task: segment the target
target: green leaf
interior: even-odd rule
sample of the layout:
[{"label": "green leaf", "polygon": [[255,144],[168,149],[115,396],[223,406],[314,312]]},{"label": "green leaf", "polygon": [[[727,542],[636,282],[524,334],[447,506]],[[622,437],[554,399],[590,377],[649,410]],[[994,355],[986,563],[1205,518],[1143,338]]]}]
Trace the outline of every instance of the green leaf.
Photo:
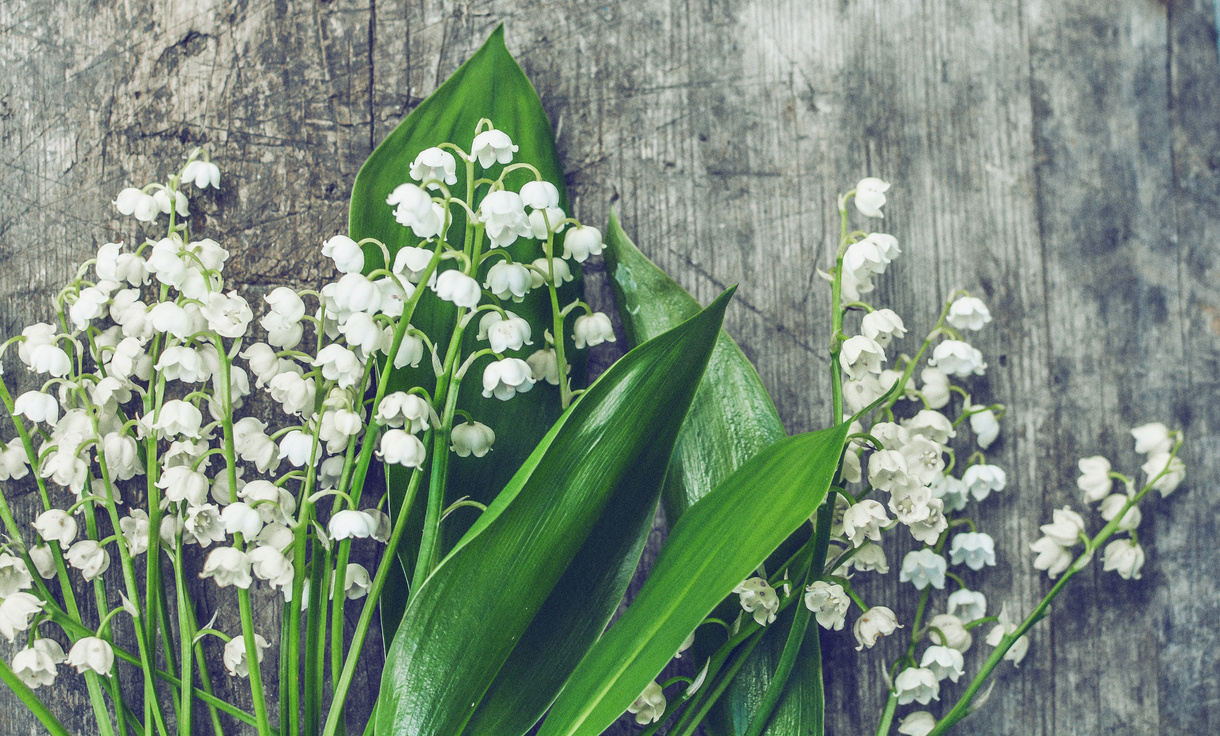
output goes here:
[{"label": "green leaf", "polygon": [[715,342],[731,290],[694,318],[637,348],[612,366],[573,406],[550,431],[505,488],[412,598],[388,655],[378,707],[378,736],[455,736],[462,733],[519,734],[537,720],[611,616],[637,558],[676,437]]},{"label": "green leaf", "polygon": [[666,665],[682,643],[723,598],[814,513],[829,489],[847,435],[846,423],[828,429],[780,440],[749,460],[713,491],[691,507],[673,528],[640,593],[619,621],[599,640],[580,663],[543,724],[538,736],[593,736],[614,722]]},{"label": "green leaf", "polygon": [[[351,199],[350,234],[356,241],[370,236],[386,243],[392,256],[403,246],[418,245],[419,239],[396,222],[385,198],[397,186],[409,180],[409,166],[420,151],[447,141],[469,150],[478,122],[485,117],[507,133],[519,148],[513,160],[532,164],[559,189],[562,209],[568,207],[563,172],[550,124],[536,91],[506,48],[502,25],[466,63],[403,120],[369,157],[356,178]],[[518,469],[560,413],[557,387],[544,384],[510,402],[482,398],[477,381],[466,381],[461,390],[459,405],[496,432],[494,461],[451,457],[446,505],[462,495],[487,505]],[[443,356],[455,323],[456,309],[430,292],[421,300],[412,322],[436,343]],[[535,326],[552,324],[551,305],[544,289],[528,295],[523,303],[505,305]],[[389,638],[406,602],[406,579],[388,585],[382,599],[384,624]],[[392,391],[419,385],[431,390],[436,381],[427,356],[417,369],[397,370]],[[569,328],[563,331],[574,389],[586,382],[586,353],[573,347]],[[468,511],[455,514],[444,524],[443,550],[452,546],[475,518]],[[528,262],[543,255],[540,242],[521,238],[508,249],[514,260]],[[390,470],[388,483],[394,510],[400,506],[409,471],[396,466]],[[408,533],[397,554],[408,570],[413,566],[420,532]],[[584,289],[579,269],[573,264],[575,280],[559,289],[560,305],[581,297]],[[466,217],[456,213],[449,234],[451,244],[462,249]],[[366,271],[382,266],[381,250],[372,245],[365,246]],[[458,181],[450,190],[464,199],[467,186],[465,166],[459,160]],[[505,180],[514,189],[534,177],[528,171],[515,171]],[[417,505],[415,529],[422,527],[422,503]],[[465,348],[474,347],[474,329],[467,331]],[[537,345],[509,354],[525,358]],[[488,356],[470,370],[478,376]],[[538,328],[533,341],[540,344],[543,330]],[[557,238],[556,251],[561,252],[562,235]],[[491,169],[492,176],[498,176],[501,166]]]},{"label": "green leaf", "polygon": [[[728,334],[722,331],[677,443],[662,495],[668,520],[671,524],[739,467],[764,448],[785,436],[778,414],[753,366]],[[629,344],[636,344],[672,327],[698,309],[698,301],[640,252],[621,227],[613,211],[607,228],[605,258]],[[792,616],[785,616],[771,626],[708,716],[707,729],[712,736],[735,736],[745,732],[772,679],[789,634]],[[821,734],[823,726],[822,678],[819,658],[808,654],[799,658],[766,732],[772,735]],[[699,637],[692,652],[692,661],[702,661],[720,642],[713,637]],[[819,645],[816,627],[805,635],[806,653]],[[783,546],[782,557],[786,558],[804,539],[793,539]]]}]

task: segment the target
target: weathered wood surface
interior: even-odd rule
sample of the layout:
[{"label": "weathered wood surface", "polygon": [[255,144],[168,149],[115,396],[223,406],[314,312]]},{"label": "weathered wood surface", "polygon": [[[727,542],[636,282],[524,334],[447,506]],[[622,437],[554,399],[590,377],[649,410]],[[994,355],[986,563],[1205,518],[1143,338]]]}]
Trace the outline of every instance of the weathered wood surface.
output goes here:
[{"label": "weathered wood surface", "polygon": [[[980,580],[989,600],[1025,612],[1047,586],[1026,549],[1053,508],[1077,501],[1074,462],[1082,454],[1104,453],[1132,473],[1138,464],[1126,429],[1160,419],[1186,430],[1189,479],[1181,491],[1146,514],[1140,537],[1150,553],[1142,581],[1124,582],[1095,565],[1079,577],[1048,623],[1036,627],[1030,654],[1018,671],[1005,666],[989,702],[962,730],[982,734],[1202,734],[1220,731],[1220,662],[1216,588],[1220,423],[1216,375],[1220,362],[1220,80],[1211,0],[998,0],[983,3],[948,0],[744,0],[664,1],[215,0],[105,3],[4,0],[0,8],[0,339],[50,314],[50,296],[99,243],[135,235],[109,204],[122,185],[153,179],[195,143],[208,144],[224,168],[224,189],[217,205],[202,206],[204,231],[232,250],[234,275],[250,297],[278,284],[312,285],[326,273],[317,245],[345,227],[346,198],[361,161],[398,120],[475,49],[500,21],[555,124],[577,215],[602,224],[613,202],[642,249],[705,302],[731,282],[741,284],[726,325],[757,365],[791,432],[814,429],[828,422],[827,295],[813,268],[826,265],[837,230],[835,195],[867,173],[893,182],[884,227],[902,240],[904,255],[881,281],[874,301],[897,309],[916,333],[929,327],[943,296],[958,286],[979,292],[997,319],[977,341],[993,367],[975,393],[1011,406],[994,460],[1008,468],[1011,488],[980,511],[982,525],[997,538],[1000,564]],[[847,632],[822,637],[829,650],[828,734],[872,734],[883,697],[882,670],[896,646],[857,654]],[[89,733],[83,689],[74,675],[44,693],[78,733]],[[909,622],[913,598],[893,573],[863,586],[868,601],[890,603]],[[7,692],[0,694],[0,733],[35,733],[38,728]],[[594,303],[610,308],[604,273],[589,277]]]}]

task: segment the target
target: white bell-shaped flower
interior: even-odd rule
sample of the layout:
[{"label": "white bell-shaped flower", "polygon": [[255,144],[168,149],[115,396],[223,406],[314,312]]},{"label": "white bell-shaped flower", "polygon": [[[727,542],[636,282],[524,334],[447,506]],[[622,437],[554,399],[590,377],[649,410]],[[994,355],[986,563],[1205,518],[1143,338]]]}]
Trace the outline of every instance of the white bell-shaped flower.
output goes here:
[{"label": "white bell-shaped flower", "polygon": [[337,541],[346,539],[371,537],[376,530],[376,521],[366,513],[357,510],[345,509],[334,514],[328,524],[328,533],[331,539]]},{"label": "white bell-shaped flower", "polygon": [[991,315],[987,307],[980,299],[963,296],[954,301],[950,306],[946,319],[949,324],[959,330],[968,330],[976,331],[981,330],[983,326],[991,321]]},{"label": "white bell-shaped flower", "polygon": [[146,552],[149,544],[150,530],[150,522],[147,513],[141,509],[132,509],[127,516],[120,519],[120,531],[128,546],[129,554],[135,556]]},{"label": "white bell-shaped flower", "polygon": [[529,182],[522,186],[519,194],[523,202],[527,206],[537,210],[559,207],[560,197],[557,187],[549,181],[538,180]]},{"label": "white bell-shaped flower", "polygon": [[1006,472],[998,466],[981,464],[968,467],[963,475],[962,482],[977,501],[982,502],[994,491],[1002,491],[1006,485]]},{"label": "white bell-shaped flower", "polygon": [[926,711],[916,711],[910,713],[902,719],[898,726],[898,733],[904,736],[926,736],[935,728],[936,720],[932,714]]},{"label": "white bell-shaped flower", "polygon": [[259,512],[254,508],[244,502],[238,501],[227,505],[220,513],[220,519],[226,533],[232,535],[241,534],[245,540],[251,540],[258,536],[264,526],[264,522]]},{"label": "white bell-shaped flower", "polygon": [[900,705],[916,702],[925,705],[934,699],[939,700],[939,680],[932,670],[924,668],[907,668],[898,674],[894,681],[895,690]]},{"label": "white bell-shaped flower", "polygon": [[76,542],[70,546],[64,555],[65,561],[71,566],[80,571],[85,580],[92,580],[103,574],[110,566],[110,557],[108,553],[97,541],[87,539]]},{"label": "white bell-shaped flower", "polygon": [[152,423],[152,428],[158,431],[160,438],[165,439],[177,436],[194,439],[199,439],[202,423],[202,413],[193,404],[180,400],[174,399],[165,402],[155,422]]},{"label": "white bell-shaped flower", "polygon": [[184,168],[182,174],[182,180],[192,182],[197,188],[202,189],[209,187],[219,189],[220,177],[219,167],[213,162],[197,159],[188,163]]},{"label": "white bell-shaped flower", "polygon": [[178,216],[183,217],[189,216],[189,200],[183,192],[179,191],[171,191],[164,189],[158,189],[152,194],[154,201],[162,214],[169,214],[174,211]]},{"label": "white bell-shaped flower", "polygon": [[0,599],[7,597],[23,590],[27,590],[33,586],[33,578],[26,564],[21,558],[5,553],[0,553]]},{"label": "white bell-shaped flower", "polygon": [[491,428],[481,422],[466,422],[454,426],[451,432],[451,449],[460,457],[467,457],[472,455],[478,458],[485,456],[490,450],[495,440],[495,434]]},{"label": "white bell-shaped flower", "polygon": [[393,263],[392,272],[405,278],[412,283],[419,283],[422,279],[424,272],[434,256],[434,251],[424,248],[409,246],[404,246],[397,252]]},{"label": "white bell-shaped flower", "polygon": [[1112,467],[1108,459],[1102,456],[1093,456],[1080,459],[1077,464],[1081,474],[1077,481],[1077,486],[1084,494],[1084,503],[1094,503],[1108,496],[1113,487],[1114,481],[1109,475]]},{"label": "white bell-shaped flower", "polygon": [[751,613],[753,618],[758,625],[763,626],[772,623],[776,620],[780,602],[776,591],[762,577],[753,577],[746,579],[731,591],[739,595],[740,604],[747,613]]},{"label": "white bell-shaped flower", "polygon": [[898,623],[894,612],[886,606],[876,606],[869,609],[858,618],[853,627],[853,633],[858,643],[857,651],[874,646],[879,638],[890,635],[898,628],[904,628]]},{"label": "white bell-shaped flower", "polygon": [[33,525],[35,529],[44,540],[58,542],[62,547],[66,547],[74,541],[78,532],[77,522],[65,511],[61,509],[49,509],[38,516]]},{"label": "white bell-shaped flower", "polygon": [[1140,454],[1147,454],[1151,455],[1168,452],[1172,449],[1173,442],[1168,429],[1163,423],[1153,422],[1136,427],[1131,430],[1131,434],[1136,441],[1135,451]]},{"label": "white bell-shaped flower", "polygon": [[1036,569],[1046,571],[1051,579],[1056,578],[1072,564],[1074,558],[1072,552],[1058,543],[1050,537],[1043,536],[1030,545],[1030,550],[1038,554],[1033,564]]},{"label": "white bell-shaped flower", "polygon": [[1186,473],[1185,463],[1178,456],[1172,456],[1170,452],[1165,451],[1151,454],[1141,468],[1154,488],[1160,492],[1163,498],[1169,495],[1184,481]]},{"label": "white bell-shaped flower", "polygon": [[505,164],[511,163],[513,156],[519,149],[504,131],[493,129],[479,133],[473,140],[471,151],[471,161],[477,160],[481,167],[485,169],[490,167],[496,163]]},{"label": "white bell-shaped flower", "polygon": [[[244,677],[249,677],[249,669],[244,638],[241,634],[232,638],[225,646],[223,652],[223,661],[226,669],[231,676]],[[269,643],[262,635],[255,633],[255,647],[258,663],[262,662],[264,658],[264,650],[270,647]]]},{"label": "white bell-shaped flower", "polygon": [[446,270],[437,277],[434,291],[440,299],[451,302],[460,307],[471,308],[478,306],[482,293],[478,283],[475,279],[458,270]]},{"label": "white bell-shaped flower", "polygon": [[952,564],[964,564],[972,570],[980,570],[985,566],[992,566],[996,564],[994,539],[989,535],[981,532],[963,532],[955,535],[952,542],[950,552]]},{"label": "white bell-shaped flower", "polygon": [[171,502],[185,502],[193,506],[204,504],[210,489],[210,482],[204,473],[192,469],[187,464],[166,468],[155,484],[164,491],[164,498]]},{"label": "white bell-shaped flower", "polygon": [[423,444],[418,437],[401,429],[389,429],[382,436],[379,447],[378,456],[384,463],[391,465],[398,465],[411,468],[421,468],[426,458],[426,452]]},{"label": "white bell-shaped flower", "polygon": [[880,209],[886,202],[885,192],[890,188],[890,184],[880,179],[872,177],[868,177],[859,181],[855,188],[856,193],[854,199],[857,208],[860,213],[868,217],[879,218],[884,216]]},{"label": "white bell-shaped flower", "polygon": [[253,572],[256,577],[269,583],[272,588],[277,588],[281,590],[286,600],[290,600],[294,575],[294,569],[292,563],[283,553],[271,546],[259,546],[249,552]]},{"label": "white bell-shaped flower", "polygon": [[377,410],[376,421],[385,426],[395,428],[405,428],[411,434],[417,433],[428,429],[431,409],[426,400],[415,394],[409,394],[405,392],[394,392],[384,396]]},{"label": "white bell-shaped flower", "polygon": [[844,514],[843,523],[844,533],[855,547],[859,547],[867,540],[880,541],[880,527],[888,524],[890,520],[881,504],[873,499],[866,499],[851,506]]},{"label": "white bell-shaped flower", "polygon": [[[297,292],[289,288],[280,286],[274,289],[264,297],[264,301],[268,304],[271,311],[290,321],[300,321],[305,313],[305,304]],[[363,268],[362,262],[357,272]]]},{"label": "white bell-shaped flower", "polygon": [[956,591],[949,595],[947,603],[948,614],[956,615],[966,622],[977,620],[986,616],[987,602],[985,595],[979,591],[972,591],[964,588]]},{"label": "white bell-shaped flower", "polygon": [[850,599],[841,584],[818,580],[807,587],[804,597],[804,602],[806,606],[815,616],[819,624],[828,630],[842,630],[845,624],[846,614],[850,606]]},{"label": "white bell-shaped flower", "polygon": [[344,583],[344,595],[349,600],[355,600],[365,597],[373,585],[369,573],[363,566],[356,563],[349,563],[346,568]]},{"label": "white bell-shaped flower", "polygon": [[395,207],[394,215],[397,222],[405,227],[411,228],[416,237],[427,239],[439,234],[444,223],[444,212],[433,206],[432,198],[425,190],[412,183],[405,183],[396,187],[387,198],[387,204]]},{"label": "white bell-shaped flower", "polygon": [[862,318],[861,325],[861,333],[874,341],[883,348],[888,346],[892,339],[904,337],[906,329],[902,320],[892,309],[881,309],[869,313]]},{"label": "white bell-shaped flower", "polygon": [[487,339],[492,350],[497,353],[503,353],[512,350],[519,350],[524,346],[533,344],[531,340],[532,332],[529,322],[510,311],[506,311],[502,316],[499,312],[489,311],[480,320],[478,339]]},{"label": "white bell-shaped flower", "polygon": [[615,342],[616,340],[610,319],[605,313],[595,312],[591,314],[582,315],[576,318],[573,329],[573,336],[575,347],[581,349],[601,344],[605,342]]},{"label": "white bell-shaped flower", "polygon": [[189,508],[184,522],[184,536],[188,542],[192,542],[205,548],[214,543],[224,542],[226,535],[225,527],[220,518],[219,508],[212,504],[206,504]]},{"label": "white bell-shaped flower", "polygon": [[571,272],[571,267],[563,258],[555,258],[549,259],[543,257],[534,260],[531,265],[532,288],[536,289],[551,281],[551,274],[557,286],[572,281],[574,277]]},{"label": "white bell-shaped flower", "polygon": [[481,203],[477,214],[480,222],[484,223],[485,229],[491,248],[506,247],[515,242],[518,237],[529,237],[534,233],[521,198],[517,193],[498,189],[487,194]]},{"label": "white bell-shaped flower", "polygon": [[248,589],[252,581],[251,572],[252,561],[247,553],[234,547],[219,547],[210,552],[199,575],[200,578],[211,578],[221,588],[233,585],[243,589]]},{"label": "white bell-shaped flower", "polygon": [[24,416],[32,422],[44,422],[48,424],[55,424],[59,418],[59,405],[53,395],[36,391],[29,391],[17,397],[14,402],[14,413]]},{"label": "white bell-shaped flower", "polygon": [[137,220],[144,222],[151,222],[155,220],[161,210],[153,196],[133,187],[122,189],[114,203],[119,212],[126,216],[135,216]]},{"label": "white bell-shaped flower", "polygon": [[114,664],[114,653],[110,644],[104,640],[97,637],[90,636],[81,638],[70,649],[67,655],[66,663],[75,668],[79,674],[91,671],[104,676],[109,676]]},{"label": "white bell-shaped flower", "polygon": [[51,639],[40,638],[34,641],[31,646],[18,652],[12,659],[12,670],[21,682],[32,689],[52,685],[57,675],[57,665],[64,662],[67,657],[59,643]]},{"label": "white bell-shaped flower", "polygon": [[72,370],[72,362],[66,352],[55,344],[47,344],[34,347],[30,353],[31,358],[29,365],[34,372],[45,373],[61,378],[67,376]]},{"label": "white bell-shaped flower", "polygon": [[950,647],[964,654],[972,646],[973,638],[961,619],[951,614],[940,614],[932,617],[928,622],[929,640],[934,644]]},{"label": "white bell-shaped flower", "polygon": [[1121,539],[1110,542],[1106,547],[1104,553],[1104,571],[1116,571],[1125,580],[1140,579],[1140,572],[1145,560],[1145,555],[1139,544],[1129,539]]},{"label": "white bell-shaped flower", "polygon": [[964,672],[964,658],[961,652],[945,646],[930,646],[924,653],[921,663],[921,667],[930,670],[935,676],[937,680],[950,679],[955,684]]},{"label": "white bell-shaped flower", "polygon": [[596,227],[581,225],[568,230],[564,238],[564,249],[563,258],[571,258],[581,264],[591,255],[598,255],[602,253],[603,247],[603,241],[601,233]]},{"label": "white bell-shaped flower", "polygon": [[[330,258],[334,261],[337,270],[345,274],[363,272],[365,261],[363,251],[356,241],[345,235],[339,234],[330,238],[323,244],[322,251],[323,256]],[[266,299],[271,303],[271,297],[274,293]],[[276,292],[286,287],[280,287]],[[304,311],[302,304],[301,315]],[[294,319],[300,319],[299,315]]]},{"label": "white bell-shaped flower", "polygon": [[[457,184],[455,156],[440,147],[431,147],[422,151],[416,156],[409,169],[410,176],[417,181],[422,182],[430,180],[442,181],[449,186]],[[430,189],[438,188],[437,182],[431,182],[426,186]]]},{"label": "white bell-shaped flower", "polygon": [[1081,543],[1081,536],[1085,534],[1086,527],[1083,517],[1069,507],[1053,510],[1053,523],[1042,525],[1040,528],[1043,534],[1049,537],[1061,546],[1072,547]]},{"label": "white bell-shaped flower", "polygon": [[525,393],[532,389],[535,382],[530,367],[524,360],[517,358],[505,358],[488,364],[484,370],[483,377],[483,397],[488,398],[494,395],[498,399],[506,401],[519,393]]},{"label": "white bell-shaped flower", "polygon": [[628,713],[633,714],[638,725],[646,725],[660,721],[664,714],[667,703],[661,686],[654,681],[648,684],[643,691],[628,708]]},{"label": "white bell-shaped flower", "polygon": [[559,385],[559,371],[557,353],[553,348],[544,348],[534,352],[526,358],[535,382],[544,380],[551,385]]},{"label": "white bell-shaped flower", "polygon": [[944,589],[947,563],[944,557],[927,548],[923,548],[919,550],[909,552],[905,555],[899,574],[900,582],[911,582],[917,589],[922,590],[930,585],[939,590]]},{"label": "white bell-shaped flower", "polygon": [[[1104,498],[1098,508],[1099,512],[1107,522],[1114,520],[1127,504],[1129,498],[1126,494],[1116,493]],[[1119,531],[1131,531],[1138,528],[1142,520],[1142,513],[1138,505],[1132,505],[1123,515],[1117,526]]]},{"label": "white bell-shaped flower", "polygon": [[526,267],[516,263],[510,263],[502,261],[491,266],[487,274],[484,286],[498,298],[502,300],[510,299],[515,302],[521,302],[525,296],[530,290],[532,282],[531,273]]},{"label": "white bell-shaped flower", "polygon": [[312,364],[316,367],[320,367],[323,377],[327,380],[336,381],[340,388],[350,388],[358,384],[363,378],[364,365],[354,352],[344,346],[333,343],[322,348],[318,353]]},{"label": "white bell-shaped flower", "polygon": [[529,213],[529,221],[532,235],[536,240],[546,241],[551,234],[561,232],[566,228],[566,224],[562,222],[567,214],[557,206],[544,209],[536,209]]},{"label": "white bell-shaped flower", "polygon": [[946,374],[963,378],[973,375],[983,375],[987,366],[982,356],[981,352],[964,342],[955,340],[945,340],[937,345],[934,349],[929,364],[934,366]]},{"label": "white bell-shaped flower", "polygon": [[870,373],[879,374],[881,370],[881,365],[886,359],[883,348],[873,340],[862,335],[858,335],[847,339],[842,345],[839,356],[839,363],[844,372],[853,379],[859,379]]}]

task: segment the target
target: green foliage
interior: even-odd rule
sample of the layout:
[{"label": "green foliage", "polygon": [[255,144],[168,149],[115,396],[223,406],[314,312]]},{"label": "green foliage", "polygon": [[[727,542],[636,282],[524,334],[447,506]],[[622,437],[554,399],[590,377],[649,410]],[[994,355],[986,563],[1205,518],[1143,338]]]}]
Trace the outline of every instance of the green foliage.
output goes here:
[{"label": "green foliage", "polygon": [[612,366],[549,432],[523,466],[455,548],[413,596],[388,655],[378,709],[377,733],[383,736],[522,733],[537,720],[611,616],[637,560],[675,440],[716,339],[730,292],[726,293],[699,315],[636,349]]},{"label": "green foliage", "polygon": [[[662,495],[667,519],[672,525],[695,503],[757,453],[786,435],[777,413],[754,367],[729,335],[722,331],[677,443]],[[699,309],[697,301],[635,247],[612,212],[607,230],[605,257],[620,314],[631,345],[637,344],[677,324]],[[751,652],[738,674],[709,714],[706,727],[712,736],[734,736],[745,732],[774,675],[792,624],[792,615],[783,616],[767,630],[760,645]],[[799,658],[766,732],[775,736],[822,733],[823,698],[817,627],[806,633],[805,655]],[[699,662],[720,644],[718,637],[700,636],[691,655]],[[794,539],[781,547],[784,558],[804,540]],[[734,616],[735,600],[725,605],[726,615]]]},{"label": "green foliage", "polygon": [[829,489],[846,436],[847,424],[784,439],[763,450],[687,511],[674,527],[645,584],[627,611],[585,656],[553,707],[538,736],[593,736],[612,723],[661,671],[685,639],[728,593],[813,514]]}]

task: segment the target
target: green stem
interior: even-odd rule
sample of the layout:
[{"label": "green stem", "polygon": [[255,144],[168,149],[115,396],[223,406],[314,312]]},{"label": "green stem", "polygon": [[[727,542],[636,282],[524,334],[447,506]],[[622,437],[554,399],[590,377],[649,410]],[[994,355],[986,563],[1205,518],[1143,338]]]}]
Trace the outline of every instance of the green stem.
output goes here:
[{"label": "green stem", "polygon": [[323,731],[323,736],[332,736],[336,733],[343,718],[344,705],[367,634],[379,599],[393,565],[397,564],[396,550],[407,527],[407,521],[423,475],[422,471],[416,470],[412,475],[402,507],[396,518],[392,534],[377,570],[367,597],[339,678],[335,686],[330,708]]},{"label": "green stem", "polygon": [[[1033,610],[1016,628],[1011,634],[1005,633],[1001,641],[988,658],[980,671],[950,711],[934,727],[928,736],[939,736],[970,714],[970,704],[986,680],[1003,659],[1011,647],[1035,624],[1049,614],[1049,606],[1072,578],[1089,564],[1094,553],[1118,530],[1118,526],[1130,508],[1138,503],[1167,472],[1169,463],[1166,468],[1154,478],[1140,491],[1130,498],[1117,515],[1090,540],[1083,551]],[[1181,446],[1180,441],[1171,452],[1171,459],[1175,457]]]},{"label": "green stem", "polygon": [[[714,686],[698,704],[693,704],[689,710],[685,713],[673,732],[679,736],[693,736],[709,710],[716,703],[750,655],[762,640],[761,629],[758,636],[753,636],[741,649],[728,669],[723,671]],[[697,695],[705,695],[703,690]]]},{"label": "green stem", "polygon": [[889,689],[887,696],[887,700],[876,732],[876,736],[888,736],[897,707],[897,692],[893,689]]}]

